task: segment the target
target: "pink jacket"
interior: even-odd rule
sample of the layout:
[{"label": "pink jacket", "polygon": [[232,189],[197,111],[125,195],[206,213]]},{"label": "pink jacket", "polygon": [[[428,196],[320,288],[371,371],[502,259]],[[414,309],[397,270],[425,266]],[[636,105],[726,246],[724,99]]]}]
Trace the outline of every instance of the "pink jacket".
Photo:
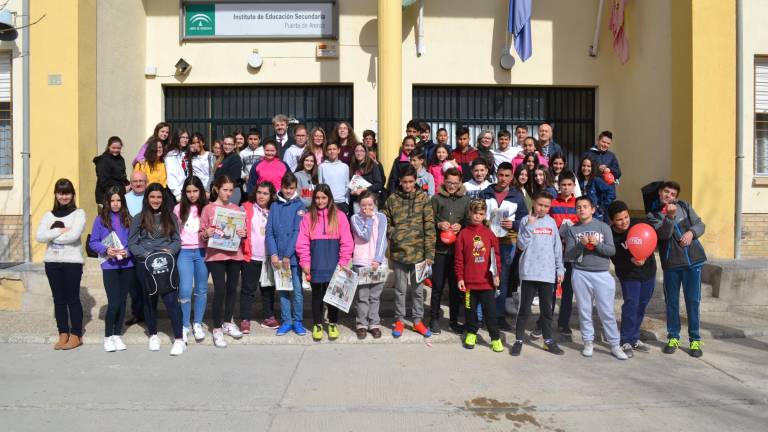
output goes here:
[{"label": "pink jacket", "polygon": [[330,281],[337,264],[347,266],[351,260],[354,248],[349,222],[346,215],[337,210],[338,227],[335,233],[331,233],[328,224],[328,209],[318,210],[318,220],[314,228],[310,230],[311,222],[311,213],[307,212],[303,217],[299,229],[299,233],[296,246],[296,250],[301,267],[310,267],[312,283],[324,283]]},{"label": "pink jacket", "polygon": [[[433,176],[435,188],[436,191],[439,190],[440,185],[442,185],[444,181],[444,172],[443,168],[446,163],[446,161],[441,162],[443,163],[430,165],[428,168],[428,172]],[[462,168],[461,165],[454,163],[459,172],[462,172]]]},{"label": "pink jacket", "polygon": [[[524,158],[524,153],[520,152],[512,161],[513,168],[513,172],[516,170],[519,165],[523,162]],[[543,165],[548,168],[548,160],[544,157],[537,151],[536,154],[538,157],[538,161],[539,165]]]}]

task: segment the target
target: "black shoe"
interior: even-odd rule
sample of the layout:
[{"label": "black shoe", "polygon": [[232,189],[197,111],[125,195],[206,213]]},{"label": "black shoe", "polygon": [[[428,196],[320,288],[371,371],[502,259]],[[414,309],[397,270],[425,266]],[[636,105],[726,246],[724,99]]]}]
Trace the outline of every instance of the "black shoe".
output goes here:
[{"label": "black shoe", "polygon": [[532,331],[530,333],[530,338],[534,340],[539,339],[542,335],[542,331],[541,329],[537,327]]},{"label": "black shoe", "polygon": [[564,351],[553,341],[547,342],[545,340],[543,349],[553,354],[558,355],[563,355]]},{"label": "black shoe", "polygon": [[439,320],[432,320],[429,325],[429,329],[433,335],[436,335],[441,334],[441,328],[439,322]]},{"label": "black shoe", "polygon": [[144,321],[135,317],[133,317],[126,321],[125,322],[125,326],[131,326],[142,322]]},{"label": "black shoe", "polygon": [[519,356],[521,352],[523,344],[523,342],[518,340],[513,344],[510,350],[510,354],[513,356]]},{"label": "black shoe", "polygon": [[560,327],[559,329],[559,333],[563,335],[571,336],[572,334],[572,330],[571,328],[566,326],[567,327]]},{"label": "black shoe", "polygon": [[701,342],[699,341],[692,341],[690,344],[690,349],[689,353],[692,357],[697,358],[698,358],[702,357],[703,353],[701,349]]},{"label": "black shoe", "polygon": [[504,317],[500,317],[499,319],[498,317],[498,326],[499,330],[505,331],[509,331],[513,329],[512,328],[511,326]]},{"label": "black shoe", "polygon": [[463,334],[464,330],[465,330],[465,326],[456,322],[451,322],[449,325],[451,331],[457,334]]}]

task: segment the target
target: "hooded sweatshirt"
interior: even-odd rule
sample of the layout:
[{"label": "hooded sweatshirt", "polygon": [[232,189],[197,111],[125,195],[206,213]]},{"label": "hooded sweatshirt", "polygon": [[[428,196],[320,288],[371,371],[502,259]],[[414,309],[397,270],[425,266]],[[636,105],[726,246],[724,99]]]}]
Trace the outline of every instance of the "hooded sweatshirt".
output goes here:
[{"label": "hooded sweatshirt", "polygon": [[349,198],[347,186],[350,178],[349,173],[349,166],[340,160],[331,161],[327,159],[319,166],[318,178],[320,183],[324,183],[329,186],[335,203],[347,203]]},{"label": "hooded sweatshirt", "polygon": [[114,157],[110,152],[106,152],[92,159],[96,169],[97,182],[95,190],[95,199],[98,204],[103,203],[105,191],[114,185],[124,190],[129,183],[126,174],[126,167],[124,158],[120,155]]},{"label": "hooded sweatshirt", "polygon": [[[470,199],[466,193],[464,185],[461,185],[457,192],[453,194],[448,193],[443,184],[438,189],[438,193],[431,198],[431,202],[434,214],[435,226],[442,222],[447,222],[451,224],[457,223],[464,226],[468,223],[467,215]],[[450,255],[454,253],[454,244],[445,244],[439,237],[440,230],[437,227],[436,253],[446,255]]]},{"label": "hooded sweatshirt", "polygon": [[[591,221],[587,223],[580,222],[574,225],[566,227],[562,230],[562,234],[565,238],[565,260],[568,262],[573,262],[574,269],[591,272],[605,272],[609,270],[610,264],[610,259],[615,253],[615,247],[613,241],[613,235],[609,226],[603,222],[593,217]],[[599,238],[599,243],[595,246],[585,246],[581,242],[582,237],[597,234]]]},{"label": "hooded sweatshirt", "polygon": [[530,214],[521,219],[520,228],[517,240],[517,246],[522,252],[519,265],[520,279],[526,281],[536,281],[550,283],[555,283],[555,276],[563,276],[564,272],[562,242],[560,238],[557,225],[554,219],[548,215],[537,219],[535,223],[529,224]]},{"label": "hooded sweatshirt", "polygon": [[617,180],[621,178],[621,172],[618,160],[613,152],[609,150],[601,151],[595,146],[594,146],[584,154],[584,157],[589,157],[596,162],[595,168],[601,165],[606,165]]},{"label": "hooded sweatshirt", "polygon": [[110,218],[111,229],[108,229],[104,224],[101,217],[97,216],[94,220],[90,237],[89,245],[91,249],[106,259],[101,263],[102,270],[113,270],[134,267],[133,260],[130,255],[119,260],[115,258],[106,258],[107,248],[101,241],[108,236],[113,231],[116,233],[120,241],[126,249],[128,249],[129,227],[123,226],[120,217],[120,213],[111,212]]},{"label": "hooded sweatshirt", "polygon": [[183,184],[186,179],[188,170],[186,157],[185,153],[178,150],[172,150],[165,156],[164,161],[167,181],[167,185],[173,194],[177,202],[180,200],[182,191]]},{"label": "hooded sweatshirt", "polygon": [[491,269],[491,251],[494,251],[493,257],[495,261],[496,275],[500,277],[501,261],[498,240],[491,230],[482,224],[469,225],[460,231],[456,244],[456,251],[454,261],[457,280],[463,280],[467,289],[473,291],[490,290],[494,287]]},{"label": "hooded sweatshirt", "polygon": [[262,158],[251,167],[246,187],[246,191],[250,193],[255,189],[257,184],[266,181],[272,183],[276,190],[280,190],[282,178],[289,169],[287,165],[281,160],[276,157],[270,160]]},{"label": "hooded sweatshirt", "polygon": [[277,195],[277,199],[271,206],[267,221],[266,232],[266,252],[268,257],[275,256],[281,260],[286,257],[290,258],[291,265],[298,265],[296,254],[296,246],[301,220],[306,213],[306,209],[303,202],[296,193],[287,200],[280,191]]},{"label": "hooded sweatshirt", "polygon": [[331,231],[328,219],[328,208],[317,211],[318,219],[312,228],[311,213],[305,213],[300,224],[298,239],[296,243],[296,250],[301,266],[310,268],[312,283],[325,283],[330,282],[337,265],[347,266],[352,258],[354,246],[347,217],[343,212],[336,210],[337,230]]},{"label": "hooded sweatshirt", "polygon": [[417,171],[417,177],[416,181],[417,187],[427,193],[429,197],[434,196],[435,192],[435,186],[434,179],[430,173],[424,168]]},{"label": "hooded sweatshirt", "polygon": [[[658,234],[658,248],[663,270],[689,268],[703,265],[707,259],[705,251],[699,239],[705,233],[705,224],[690,205],[683,201],[678,201],[676,214],[673,219],[666,214],[666,207],[656,208],[648,214],[648,223],[652,225]],[[689,230],[694,234],[691,244],[683,248],[679,243],[680,238]]]},{"label": "hooded sweatshirt", "polygon": [[390,258],[401,264],[415,264],[427,259],[434,260],[435,248],[435,234],[434,215],[429,197],[423,191],[405,192],[400,188],[386,200],[383,212],[387,218],[388,228],[388,238],[390,246]]},{"label": "hooded sweatshirt", "polygon": [[362,212],[352,216],[351,221],[352,230],[354,245],[354,249],[352,261],[354,265],[368,267],[375,261],[383,265],[387,246],[386,236],[387,228],[386,218],[381,212],[374,212],[373,217],[362,216]]}]

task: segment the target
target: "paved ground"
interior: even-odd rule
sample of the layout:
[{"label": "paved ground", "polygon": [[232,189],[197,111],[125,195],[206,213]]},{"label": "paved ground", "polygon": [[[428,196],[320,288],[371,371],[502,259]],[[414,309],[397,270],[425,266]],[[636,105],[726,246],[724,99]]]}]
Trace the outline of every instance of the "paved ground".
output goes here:
[{"label": "paved ground", "polygon": [[428,346],[422,343],[285,345],[234,345],[224,350],[194,343],[183,357],[174,358],[167,355],[167,344],[160,353],[149,353],[144,345],[131,345],[126,352],[106,354],[94,343],[70,352],[55,351],[43,344],[0,344],[0,423],[4,431],[74,430],[83,431],[127,430],[376,431],[467,431],[472,430],[495,431],[523,430],[540,431],[618,430],[624,431],[675,430],[718,431],[764,431],[768,422],[768,337],[752,339],[739,338],[705,341],[705,356],[697,361],[681,351],[672,356],[661,354],[659,346],[626,362],[616,361],[600,346],[591,360],[580,356],[577,344],[565,344],[566,356],[557,358],[529,343],[519,358],[496,354],[483,345],[470,352],[451,342]]}]

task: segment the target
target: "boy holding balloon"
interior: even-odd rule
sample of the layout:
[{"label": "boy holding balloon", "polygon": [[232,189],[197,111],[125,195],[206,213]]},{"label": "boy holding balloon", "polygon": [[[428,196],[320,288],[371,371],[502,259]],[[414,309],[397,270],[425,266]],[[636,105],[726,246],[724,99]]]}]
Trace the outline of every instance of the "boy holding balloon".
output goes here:
[{"label": "boy holding balloon", "polygon": [[620,343],[622,349],[628,357],[632,357],[635,351],[647,353],[650,347],[639,340],[640,327],[644,317],[646,307],[652,296],[655,287],[656,263],[653,255],[656,244],[656,234],[652,227],[646,224],[631,220],[626,202],[616,200],[608,208],[608,212],[611,222],[614,245],[616,245],[616,253],[611,259],[614,265],[616,274],[621,284],[623,302],[620,332]]}]

